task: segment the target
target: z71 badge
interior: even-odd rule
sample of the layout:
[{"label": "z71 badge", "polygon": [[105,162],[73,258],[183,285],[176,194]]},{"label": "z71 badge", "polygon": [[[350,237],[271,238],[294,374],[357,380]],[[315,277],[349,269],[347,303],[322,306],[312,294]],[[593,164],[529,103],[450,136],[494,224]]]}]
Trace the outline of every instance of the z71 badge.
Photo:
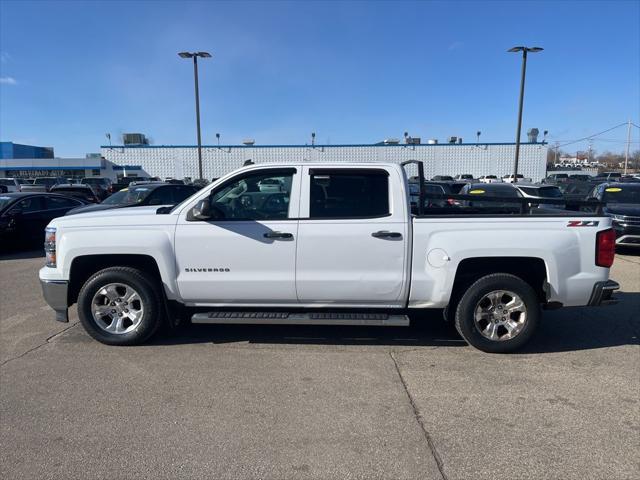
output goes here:
[{"label": "z71 badge", "polygon": [[599,225],[599,221],[586,221],[572,220],[568,222],[567,226],[570,227],[596,227]]}]

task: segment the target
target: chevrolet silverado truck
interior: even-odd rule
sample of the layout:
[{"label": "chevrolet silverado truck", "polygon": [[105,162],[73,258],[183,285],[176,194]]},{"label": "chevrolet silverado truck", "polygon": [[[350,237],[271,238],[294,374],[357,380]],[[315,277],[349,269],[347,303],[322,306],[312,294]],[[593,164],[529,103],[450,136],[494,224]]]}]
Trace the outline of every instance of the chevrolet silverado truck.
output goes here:
[{"label": "chevrolet silverado truck", "polygon": [[[510,352],[523,346],[534,333],[543,309],[612,303],[618,284],[608,278],[614,257],[615,237],[610,218],[600,214],[543,210],[484,214],[466,206],[426,209],[423,168],[421,162],[411,161],[402,164],[370,163],[316,163],[251,165],[226,175],[174,207],[154,206],[86,213],[54,219],[45,231],[46,264],[39,273],[44,296],[59,321],[68,321],[68,308],[76,303],[81,324],[94,339],[109,345],[141,344],[162,327],[170,331],[184,319],[199,324],[297,324],[409,326],[411,312],[421,309],[441,309],[468,344],[487,352]],[[420,200],[412,212],[407,170],[418,168]]]}]

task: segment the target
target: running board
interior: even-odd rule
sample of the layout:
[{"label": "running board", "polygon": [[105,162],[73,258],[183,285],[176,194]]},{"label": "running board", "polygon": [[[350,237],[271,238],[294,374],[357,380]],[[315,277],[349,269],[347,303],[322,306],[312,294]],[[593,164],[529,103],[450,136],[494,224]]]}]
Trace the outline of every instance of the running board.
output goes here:
[{"label": "running board", "polygon": [[391,315],[380,313],[342,313],[320,312],[297,313],[289,312],[244,312],[214,311],[194,314],[190,320],[195,324],[267,324],[290,325],[349,325],[372,326],[409,326],[410,322],[409,317],[405,315]]}]

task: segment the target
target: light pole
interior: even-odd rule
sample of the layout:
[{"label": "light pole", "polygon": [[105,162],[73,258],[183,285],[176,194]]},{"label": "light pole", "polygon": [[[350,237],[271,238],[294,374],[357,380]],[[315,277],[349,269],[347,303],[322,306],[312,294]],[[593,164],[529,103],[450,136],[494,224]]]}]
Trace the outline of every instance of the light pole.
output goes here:
[{"label": "light pole", "polygon": [[197,134],[198,160],[198,166],[199,178],[203,180],[202,154],[201,147],[200,111],[199,104],[198,66],[197,63],[197,57],[208,58],[212,56],[207,52],[179,52],[178,55],[182,58],[193,58],[194,71],[195,91],[196,114]]},{"label": "light pole", "polygon": [[522,118],[523,105],[525,81],[526,70],[527,54],[529,52],[535,53],[543,50],[543,48],[537,47],[516,46],[508,50],[508,52],[522,52],[523,55],[521,80],[519,102],[519,108],[516,138],[516,144],[514,168],[514,175],[513,182],[517,183],[517,177],[520,146],[520,141]]}]

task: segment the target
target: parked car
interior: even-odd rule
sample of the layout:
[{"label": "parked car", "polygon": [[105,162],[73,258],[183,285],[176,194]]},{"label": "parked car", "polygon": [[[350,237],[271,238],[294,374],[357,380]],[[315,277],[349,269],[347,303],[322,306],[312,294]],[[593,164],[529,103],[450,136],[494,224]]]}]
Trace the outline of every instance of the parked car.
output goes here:
[{"label": "parked car", "polygon": [[[424,188],[425,198],[424,207],[428,209],[454,206],[459,205],[459,202],[450,198],[433,198],[432,195],[452,195],[453,193],[450,187],[447,183],[429,182],[424,182]],[[419,185],[416,181],[408,184],[410,196],[410,203],[413,210],[416,210],[418,205],[420,192],[419,189]]]},{"label": "parked car", "polygon": [[556,185],[560,183],[565,183],[569,181],[569,174],[565,173],[555,173],[549,175],[541,181],[545,184]]},{"label": "parked car", "polygon": [[[516,184],[517,183],[522,182],[527,183],[531,183],[533,179],[526,177],[525,177],[521,174],[517,174],[516,178],[517,180]],[[505,175],[502,177],[502,181],[506,183],[514,183],[514,174],[509,174],[511,175]]]},{"label": "parked car", "polygon": [[[550,209],[558,209],[562,210],[566,208],[566,205],[562,191],[556,185],[541,185],[535,184],[515,183],[514,186],[520,193],[523,198],[532,199],[531,203],[527,204],[529,208]],[[535,200],[550,200],[557,201],[560,203],[536,203]]]},{"label": "parked car", "polygon": [[258,183],[258,187],[260,192],[280,192],[285,191],[285,186],[280,180],[276,179],[264,179]]},{"label": "parked car", "polygon": [[446,181],[454,181],[454,179],[452,176],[446,175],[436,175],[430,180],[435,181],[441,181],[439,182]]},{"label": "parked car", "polygon": [[30,184],[22,184],[20,191],[25,192],[48,192],[54,186],[65,182],[64,178],[58,177],[38,177]]},{"label": "parked car", "polygon": [[[184,319],[196,323],[344,324],[409,326],[408,308],[443,309],[467,343],[486,352],[509,352],[524,346],[533,335],[544,307],[597,305],[610,303],[618,284],[608,278],[615,253],[610,217],[588,213],[558,212],[545,217],[489,215],[456,219],[409,213],[406,174],[398,163],[302,163],[296,164],[261,164],[239,169],[170,210],[145,207],[68,216],[50,222],[45,235],[46,264],[39,272],[44,298],[55,311],[57,320],[68,321],[68,307],[77,302],[79,321],[92,338],[109,345],[142,344],[156,332],[164,320],[171,326]],[[249,187],[269,177],[295,187],[282,192],[249,191]]]},{"label": "parked car", "polygon": [[87,177],[82,179],[81,183],[91,185],[100,199],[103,200],[109,197],[113,192],[113,188],[111,179],[104,177]]},{"label": "parked car", "polygon": [[595,187],[589,197],[589,200],[603,202],[607,205],[604,210],[606,214],[611,215],[613,219],[613,226],[616,236],[616,245],[625,246],[640,247],[640,183],[629,183],[611,182],[601,184]]},{"label": "parked car", "polygon": [[571,182],[588,182],[592,177],[591,175],[585,174],[570,174],[568,180]]},{"label": "parked car", "polygon": [[586,201],[589,194],[594,188],[592,183],[588,182],[569,182],[558,185],[563,194],[565,201],[566,209],[574,211],[580,211],[582,207],[581,208],[580,202]]},{"label": "parked car", "polygon": [[150,180],[146,177],[127,176],[129,177],[123,177],[118,179],[117,182],[112,183],[112,192],[114,193],[128,187],[132,182],[141,181],[146,181]]},{"label": "parked car", "polygon": [[495,175],[485,175],[483,176],[482,176],[478,179],[480,183],[488,183],[486,184],[493,183],[500,183],[503,181]]},{"label": "parked car", "polygon": [[6,192],[14,193],[15,192],[20,192],[21,190],[21,185],[17,178],[0,178],[0,186],[3,186],[7,188]]},{"label": "parked car", "polygon": [[[488,184],[476,183],[472,183],[464,186],[459,193],[461,195],[468,195],[477,197],[477,200],[464,200],[461,205],[467,208],[471,207],[481,213],[518,213],[522,210],[522,206],[521,202],[510,202],[509,199],[517,199],[522,198],[521,194],[512,184],[504,183],[492,183]],[[483,200],[483,197],[497,197],[504,198],[504,201],[487,200]]]},{"label": "parked car", "polygon": [[31,247],[42,244],[42,235],[47,224],[56,217],[62,216],[70,209],[83,205],[84,201],[57,194],[43,193],[15,192],[0,195],[0,250],[18,246]]},{"label": "parked car", "polygon": [[72,210],[66,214],[69,215],[128,207],[137,207],[153,205],[175,205],[181,202],[198,191],[198,187],[183,185],[178,185],[163,183],[148,183],[150,184],[133,185],[128,188],[115,193],[101,203],[94,205],[85,205]]},{"label": "parked car", "polygon": [[615,182],[622,178],[622,174],[619,172],[604,172],[594,177],[591,177],[590,181],[596,183],[611,182]]},{"label": "parked car", "polygon": [[456,181],[472,182],[475,180],[472,174],[459,174],[454,177],[455,182]]},{"label": "parked car", "polygon": [[50,192],[71,196],[85,201],[89,203],[100,203],[100,199],[91,185],[87,184],[60,184],[51,188]]}]

